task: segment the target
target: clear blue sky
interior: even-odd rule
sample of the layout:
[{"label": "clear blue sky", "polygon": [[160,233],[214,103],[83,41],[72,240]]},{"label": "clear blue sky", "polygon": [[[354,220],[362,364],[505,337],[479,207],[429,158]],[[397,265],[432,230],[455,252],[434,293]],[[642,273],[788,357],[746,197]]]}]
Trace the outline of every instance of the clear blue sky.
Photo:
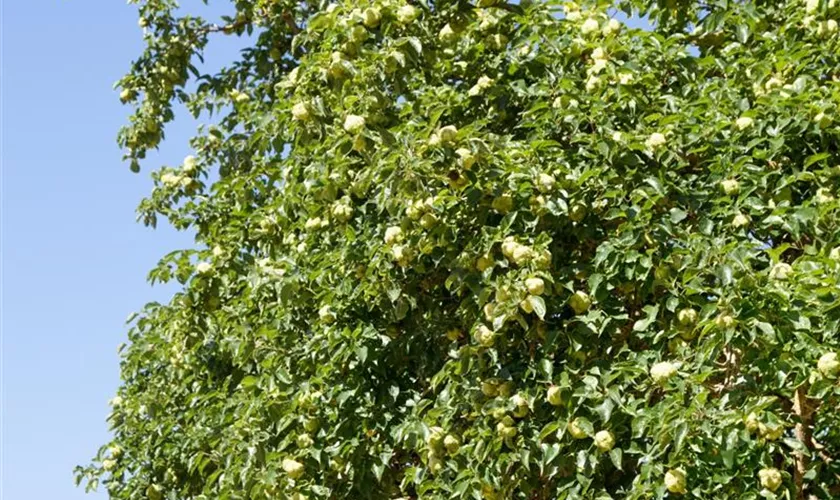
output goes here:
[{"label": "clear blue sky", "polygon": [[[121,105],[112,86],[143,48],[134,7],[116,0],[0,0],[2,123],[2,189],[0,210],[2,233],[2,390],[2,471],[0,497],[4,500],[62,500],[106,498],[104,491],[87,496],[73,485],[72,467],[86,462],[109,437],[105,418],[109,410],[107,404],[119,383],[117,346],[126,339],[125,318],[150,300],[167,300],[174,289],[149,286],[144,279],[161,255],[191,245],[192,236],[163,228],[152,230],[134,222],[136,204],[151,190],[150,170],[162,164],[178,164],[187,153],[187,139],[197,125],[187,118],[168,130],[166,143],[139,175],[130,173],[115,142],[116,133],[131,110]],[[209,65],[217,66],[235,56],[237,42],[212,45]],[[207,11],[198,0],[184,0],[186,7]]]}]

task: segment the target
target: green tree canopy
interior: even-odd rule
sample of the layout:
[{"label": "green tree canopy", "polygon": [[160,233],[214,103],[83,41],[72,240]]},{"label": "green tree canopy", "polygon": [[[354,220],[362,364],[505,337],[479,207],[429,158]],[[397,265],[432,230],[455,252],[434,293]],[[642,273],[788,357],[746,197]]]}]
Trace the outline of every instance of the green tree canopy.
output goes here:
[{"label": "green tree canopy", "polygon": [[[554,2],[356,0],[329,4],[286,0],[235,0],[233,17],[207,21],[171,0],[136,0],[147,47],[118,85],[135,112],[118,137],[135,172],[149,149],[157,148],[180,103],[204,122],[183,165],[153,171],[154,191],[139,207],[140,219],[152,226],[162,219],[195,235],[196,247],[167,254],[150,274],[150,281],[183,284],[168,304],[150,304],[130,322],[129,342],[122,352],[122,383],[108,419],[114,433],[89,466],[77,468],[77,479],[118,499],[466,499],[835,498],[840,494],[840,229],[838,217],[840,67],[839,4],[834,0],[642,0]],[[212,37],[243,36],[249,45],[235,62],[212,75],[196,68]],[[630,28],[627,15],[646,18],[651,29]]]}]

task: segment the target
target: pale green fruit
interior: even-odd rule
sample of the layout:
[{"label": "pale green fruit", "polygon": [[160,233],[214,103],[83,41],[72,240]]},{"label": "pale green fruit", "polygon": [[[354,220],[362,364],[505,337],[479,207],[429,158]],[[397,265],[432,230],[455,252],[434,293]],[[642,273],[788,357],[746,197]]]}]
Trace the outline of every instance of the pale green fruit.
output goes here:
[{"label": "pale green fruit", "polygon": [[614,435],[610,432],[605,430],[601,430],[595,434],[594,438],[594,442],[596,446],[600,451],[604,452],[608,452],[613,448],[615,444],[615,440]]},{"label": "pale green fruit", "polygon": [[393,226],[386,229],[384,238],[385,244],[390,245],[402,241],[403,237],[403,233],[401,228],[397,226]]},{"label": "pale green fruit", "polygon": [[523,312],[527,314],[529,314],[533,312],[533,306],[532,304],[529,300],[525,299],[527,300],[522,300],[519,305]]},{"label": "pale green fruit", "polygon": [[583,439],[587,437],[587,433],[581,428],[579,423],[579,419],[575,419],[567,425],[567,429],[572,437],[576,439]]},{"label": "pale green fruit", "polygon": [[524,245],[519,245],[514,248],[511,260],[514,264],[518,265],[522,265],[528,262],[534,257],[534,253],[532,248],[528,246]]},{"label": "pale green fruit", "polygon": [[483,313],[487,321],[491,321],[494,319],[495,315],[495,304],[493,303],[488,303],[484,305],[483,309]]},{"label": "pale green fruit", "polygon": [[727,179],[720,182],[721,188],[726,195],[734,195],[740,193],[740,184],[738,180],[734,179]]},{"label": "pale green fruit", "polygon": [[549,403],[554,406],[558,406],[562,404],[562,391],[560,387],[552,385],[548,388],[547,392],[547,396],[546,398]]},{"label": "pale green fruit", "polygon": [[146,495],[149,500],[163,500],[163,491],[162,487],[156,484],[151,484],[146,489]]},{"label": "pale green fruit", "polygon": [[375,8],[369,8],[364,11],[363,18],[363,24],[369,28],[373,29],[377,27],[380,23],[381,19],[381,13],[379,9]]},{"label": "pale green fruit", "polygon": [[475,336],[479,344],[485,347],[489,347],[492,346],[495,340],[495,333],[485,325],[480,325],[477,330]]},{"label": "pale green fruit", "polygon": [[533,257],[533,262],[536,267],[542,269],[547,269],[551,267],[552,256],[549,250],[544,250],[535,253]]},{"label": "pale green fruit", "polygon": [[302,476],[305,470],[304,464],[288,458],[283,460],[281,465],[283,469],[290,478],[296,479]]},{"label": "pale green fruit", "polygon": [[438,426],[434,426],[429,429],[429,433],[426,439],[427,445],[431,448],[438,448],[442,445],[445,434],[444,429]]},{"label": "pale green fruit", "polygon": [[540,192],[545,193],[549,193],[553,191],[556,184],[556,180],[554,176],[545,173],[541,173],[538,177],[537,182],[537,187]]},{"label": "pale green fruit", "polygon": [[497,396],[498,392],[498,381],[491,379],[481,382],[481,390],[484,395],[488,397],[493,397]]},{"label": "pale green fruit", "polygon": [[416,20],[420,13],[414,6],[410,5],[405,5],[400,7],[397,11],[397,19],[401,24],[406,25],[411,23]]},{"label": "pale green fruit", "polygon": [[690,326],[695,324],[698,319],[698,315],[697,311],[691,308],[684,308],[678,312],[677,318],[680,325],[685,326]]},{"label": "pale green fruit", "polygon": [[530,409],[527,400],[523,397],[518,394],[512,397],[511,401],[514,407],[512,413],[515,417],[520,418],[524,418],[528,414]]},{"label": "pale green fruit", "polygon": [[296,439],[296,443],[298,447],[303,448],[308,448],[312,446],[314,442],[313,438],[308,434],[304,433],[299,435]]},{"label": "pale green fruit", "polygon": [[476,264],[476,269],[481,272],[483,272],[487,269],[491,268],[494,264],[493,259],[488,255],[483,255],[477,259]]},{"label": "pale green fruit", "polygon": [[745,428],[750,432],[755,432],[759,430],[760,422],[759,416],[755,413],[751,411],[744,420],[745,424]]},{"label": "pale green fruit", "polygon": [[114,470],[117,466],[117,461],[112,459],[106,459],[102,461],[102,465],[103,469],[107,471],[110,471]]},{"label": "pale green fruit", "polygon": [[460,448],[460,440],[451,434],[447,434],[444,439],[443,444],[448,453],[451,455],[457,454]]},{"label": "pale green fruit", "polygon": [[669,362],[660,362],[653,365],[650,370],[650,377],[658,384],[664,384],[675,375],[677,374],[677,370],[676,366]]},{"label": "pale green fruit", "polygon": [[308,103],[300,102],[295,104],[292,108],[292,115],[295,120],[302,121],[309,121],[312,116]]},{"label": "pale green fruit", "polygon": [[778,263],[772,267],[770,271],[770,277],[775,280],[783,281],[788,279],[792,275],[793,271],[792,267],[786,263]]},{"label": "pale green fruit", "polygon": [[569,218],[574,222],[580,222],[586,217],[587,213],[587,207],[584,205],[579,203],[572,206],[569,211]]},{"label": "pale green fruit", "polygon": [[347,132],[352,134],[356,134],[360,132],[365,129],[366,122],[365,118],[358,115],[350,114],[346,116],[343,127]]},{"label": "pale green fruit", "polygon": [[508,213],[513,207],[513,199],[511,195],[507,194],[503,194],[493,199],[492,205],[491,205],[493,209],[502,214]]},{"label": "pale green fruit", "polygon": [[305,421],[304,425],[304,429],[308,432],[313,433],[318,431],[320,427],[320,423],[319,419],[315,418],[310,418]]},{"label": "pale green fruit", "polygon": [[814,121],[818,126],[818,127],[822,129],[826,128],[830,126],[833,120],[831,116],[824,112],[820,112],[814,117]]},{"label": "pale green fruit", "polygon": [[497,423],[497,432],[502,439],[507,439],[515,437],[517,433],[517,428],[515,427],[515,423],[511,417],[506,416],[501,421]]},{"label": "pale green fruit", "polygon": [[528,291],[531,295],[540,295],[544,292],[545,286],[544,280],[540,278],[530,278],[526,280],[525,284]]},{"label": "pale green fruit", "polygon": [[817,366],[818,371],[825,377],[830,378],[834,378],[840,376],[840,360],[838,360],[838,355],[834,352],[828,353],[821,356],[818,361]]},{"label": "pale green fruit", "polygon": [[448,144],[454,142],[457,138],[458,131],[456,127],[451,125],[449,125],[441,128],[438,132],[440,139],[443,144]]},{"label": "pale green fruit", "polygon": [[589,296],[585,292],[581,291],[577,291],[570,297],[569,303],[572,308],[577,315],[581,315],[588,311],[591,305],[591,300]]},{"label": "pale green fruit", "polygon": [[319,317],[323,323],[328,324],[333,324],[336,320],[336,316],[329,305],[323,305],[319,310]]},{"label": "pale green fruit", "polygon": [[752,118],[744,116],[737,118],[735,123],[736,127],[740,130],[744,130],[752,126],[754,122]]},{"label": "pale green fruit", "polygon": [[498,395],[502,397],[510,397],[513,392],[514,386],[513,382],[509,381],[505,381],[498,386]]},{"label": "pale green fruit", "polygon": [[763,423],[759,423],[758,430],[760,437],[768,441],[775,441],[781,438],[785,429],[781,425],[773,426],[767,425]]},{"label": "pale green fruit", "polygon": [[722,313],[715,319],[715,323],[718,328],[725,329],[732,328],[735,324],[735,320],[732,316],[728,314]]},{"label": "pale green fruit", "polygon": [[452,328],[446,331],[446,338],[453,342],[458,340],[462,335],[462,333],[460,329],[456,328]]},{"label": "pale green fruit", "polygon": [[681,469],[672,469],[667,471],[664,478],[664,483],[668,492],[676,494],[683,494],[687,493],[687,484],[685,471]]},{"label": "pale green fruit", "polygon": [[435,454],[429,454],[428,461],[428,465],[429,469],[432,474],[438,474],[443,468],[444,462],[443,464],[443,459],[439,456]]},{"label": "pale green fruit", "polygon": [[774,492],[782,485],[782,476],[780,471],[775,468],[763,468],[758,473],[759,480],[762,487]]},{"label": "pale green fruit", "polygon": [[427,213],[422,216],[420,220],[420,224],[424,229],[428,230],[432,228],[437,224],[438,220],[437,216],[431,213]]},{"label": "pale green fruit", "polygon": [[452,43],[457,40],[457,34],[448,22],[441,30],[438,35],[438,39],[442,42],[446,44]]},{"label": "pale green fruit", "polygon": [[475,163],[477,159],[476,155],[470,150],[466,148],[460,148],[456,150],[456,154],[459,156],[460,164],[464,169],[469,170]]}]

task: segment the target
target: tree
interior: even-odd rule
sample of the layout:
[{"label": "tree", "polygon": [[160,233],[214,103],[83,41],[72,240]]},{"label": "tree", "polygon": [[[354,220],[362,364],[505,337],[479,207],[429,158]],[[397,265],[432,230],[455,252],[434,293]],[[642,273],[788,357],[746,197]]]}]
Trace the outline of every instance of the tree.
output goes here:
[{"label": "tree", "polygon": [[[118,136],[133,170],[160,140],[178,102],[198,117],[218,119],[190,141],[195,155],[153,173],[156,189],[138,208],[143,222],[154,226],[160,218],[195,235],[196,247],[171,253],[149,274],[152,282],[178,281],[183,287],[168,304],[150,304],[130,322],[129,343],[122,353],[122,383],[108,419],[115,436],[76,477],[118,499],[407,498],[543,499],[606,498],[831,498],[840,495],[840,235],[838,223],[840,56],[836,1],[627,0],[572,3],[369,0],[329,4],[281,0],[236,0],[236,14],[217,25],[188,14],[171,0],[142,0],[138,2],[147,48],[120,83],[122,100],[136,107],[130,123]],[[215,74],[202,74],[193,66],[213,36],[247,36],[252,43],[233,64]],[[647,19],[651,29],[630,28],[626,14]]]}]

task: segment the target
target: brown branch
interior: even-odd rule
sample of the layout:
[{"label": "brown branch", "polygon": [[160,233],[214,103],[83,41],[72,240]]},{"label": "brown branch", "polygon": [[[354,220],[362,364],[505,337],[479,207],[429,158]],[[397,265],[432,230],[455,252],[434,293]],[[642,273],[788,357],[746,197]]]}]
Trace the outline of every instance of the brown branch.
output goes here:
[{"label": "brown branch", "polygon": [[[799,420],[795,427],[795,434],[798,440],[809,450],[815,447],[812,437],[812,430],[813,416],[819,405],[819,401],[807,397],[809,385],[805,382],[796,389],[793,400],[793,411],[797,416]],[[809,454],[802,451],[795,451],[794,456],[795,461],[794,480],[796,488],[796,500],[806,500],[806,495],[805,491],[807,487],[805,483],[804,477],[807,471],[809,460]]]}]

